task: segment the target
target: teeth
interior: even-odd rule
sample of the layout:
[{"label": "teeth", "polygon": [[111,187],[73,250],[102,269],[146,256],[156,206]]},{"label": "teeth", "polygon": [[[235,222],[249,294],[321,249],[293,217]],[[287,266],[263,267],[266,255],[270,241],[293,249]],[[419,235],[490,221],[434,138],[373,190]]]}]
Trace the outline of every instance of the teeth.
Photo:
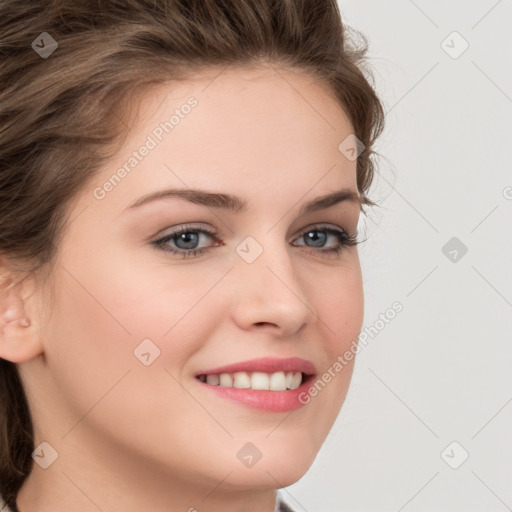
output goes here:
[{"label": "teeth", "polygon": [[[286,377],[284,372],[276,372],[278,373],[273,373],[270,377],[270,381],[269,386],[271,390],[282,391],[286,390]],[[300,376],[301,378],[301,374],[299,374]],[[300,382],[299,380],[299,384],[300,386]]]},{"label": "teeth", "polygon": [[233,379],[231,375],[226,373],[222,373],[221,375],[220,373],[220,386],[225,387],[232,387],[233,383]]},{"label": "teeth", "polygon": [[291,385],[291,389],[295,389],[299,387],[301,383],[302,377],[303,376],[299,373],[295,373],[293,376]]},{"label": "teeth", "polygon": [[259,390],[269,390],[270,382],[269,375],[264,373],[258,372],[254,372],[251,377],[251,385],[252,389]]},{"label": "teeth", "polygon": [[214,374],[205,376],[201,375],[198,379],[210,385],[218,385],[222,387],[232,387],[240,389],[247,389],[281,391],[297,389],[300,385],[302,381],[302,372],[288,372],[280,371],[270,374],[259,372],[248,373],[246,372],[237,372],[233,374],[225,373],[218,375]]},{"label": "teeth", "polygon": [[246,372],[238,372],[234,374],[234,376],[233,387],[240,388],[240,389],[249,388],[251,387],[251,380],[249,376]]},{"label": "teeth", "polygon": [[206,380],[207,384],[214,385],[219,385],[220,381],[219,375],[213,374],[212,375],[208,375],[206,376]]}]

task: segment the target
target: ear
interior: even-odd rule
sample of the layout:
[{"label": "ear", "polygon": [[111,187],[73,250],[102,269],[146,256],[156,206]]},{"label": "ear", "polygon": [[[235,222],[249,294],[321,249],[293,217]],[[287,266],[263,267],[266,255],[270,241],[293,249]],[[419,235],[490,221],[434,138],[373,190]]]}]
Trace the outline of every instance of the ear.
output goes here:
[{"label": "ear", "polygon": [[38,320],[32,297],[34,293],[34,282],[30,276],[16,276],[16,282],[12,276],[5,278],[5,266],[0,271],[0,358],[16,363],[24,362],[32,359],[43,353],[43,347],[39,334]]}]

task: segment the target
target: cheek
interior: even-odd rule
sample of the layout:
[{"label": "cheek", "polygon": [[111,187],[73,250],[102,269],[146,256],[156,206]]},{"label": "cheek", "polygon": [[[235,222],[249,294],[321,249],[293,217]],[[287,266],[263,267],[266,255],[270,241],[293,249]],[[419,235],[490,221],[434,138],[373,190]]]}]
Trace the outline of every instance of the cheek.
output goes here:
[{"label": "cheek", "polygon": [[[199,349],[211,330],[205,318],[218,317],[207,311],[214,301],[200,301],[208,286],[205,282],[193,289],[177,272],[171,285],[142,274],[124,273],[122,264],[114,272],[106,272],[105,267],[93,269],[92,264],[79,273],[78,268],[68,269],[74,278],[64,271],[58,284],[55,308],[46,333],[46,358],[51,384],[55,390],[55,414],[61,418],[61,436],[73,429],[70,438],[92,429],[111,443],[142,447],[150,453],[156,439],[171,445],[178,439],[185,445],[193,431],[180,427],[202,411],[179,383],[192,354]],[[147,438],[141,439],[140,432],[148,432]],[[148,417],[155,421],[148,424]]]},{"label": "cheek", "polygon": [[346,265],[334,268],[330,271],[315,277],[311,284],[311,291],[312,303],[319,318],[318,327],[323,332],[323,338],[326,342],[326,348],[331,360],[329,364],[340,354],[344,352],[358,336],[362,327],[364,312],[364,298],[361,271],[357,257],[348,261]]},{"label": "cheek", "polygon": [[212,272],[180,271],[178,264],[173,270],[161,264],[136,264],[127,258],[114,257],[105,251],[92,258],[68,257],[56,284],[56,302],[51,321],[46,331],[46,350],[52,372],[80,385],[89,382],[87,389],[78,391],[80,396],[100,396],[130,368],[149,368],[141,362],[142,354],[150,353],[149,358],[162,368],[169,368],[177,376],[192,354],[199,350],[220,317],[214,308],[219,308],[218,293],[208,293],[222,277]]},{"label": "cheek", "polygon": [[319,320],[317,326],[322,332],[323,348],[325,352],[325,357],[316,380],[312,384],[310,388],[313,393],[310,404],[316,411],[317,417],[324,419],[318,424],[314,434],[320,446],[340,411],[349,388],[355,362],[358,339],[362,326],[364,314],[364,300],[361,271],[357,260],[352,260],[346,267],[333,269],[330,276],[315,280],[314,288],[313,301]]}]

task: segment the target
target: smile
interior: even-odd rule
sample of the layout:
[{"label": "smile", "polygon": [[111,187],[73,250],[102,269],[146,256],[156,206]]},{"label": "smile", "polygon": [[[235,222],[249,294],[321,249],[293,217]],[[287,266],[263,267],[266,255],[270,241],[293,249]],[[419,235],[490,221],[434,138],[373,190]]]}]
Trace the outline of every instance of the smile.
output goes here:
[{"label": "smile", "polygon": [[305,379],[306,376],[301,372],[291,372],[279,371],[274,373],[254,372],[248,372],[240,371],[242,372],[213,374],[202,374],[196,377],[201,381],[210,385],[228,388],[279,391],[293,390],[297,389]]}]

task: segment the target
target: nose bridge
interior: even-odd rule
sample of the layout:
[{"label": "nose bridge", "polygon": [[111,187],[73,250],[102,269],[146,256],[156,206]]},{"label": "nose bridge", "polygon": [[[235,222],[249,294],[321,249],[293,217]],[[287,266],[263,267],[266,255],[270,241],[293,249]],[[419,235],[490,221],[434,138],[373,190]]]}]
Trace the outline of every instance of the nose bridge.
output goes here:
[{"label": "nose bridge", "polygon": [[245,238],[236,248],[239,259],[236,265],[239,278],[236,309],[239,321],[243,323],[272,323],[284,328],[289,331],[297,330],[314,315],[313,307],[310,303],[303,283],[294,266],[293,259],[288,243],[278,228],[269,231],[262,228]]},{"label": "nose bridge", "polygon": [[271,230],[266,232],[262,227],[258,232],[248,236],[237,246],[236,251],[239,257],[243,261],[238,262],[238,266],[248,280],[254,280],[257,285],[275,287],[279,288],[284,286],[283,281],[293,288],[296,294],[298,286],[300,287],[288,248],[288,243],[278,229]]}]

